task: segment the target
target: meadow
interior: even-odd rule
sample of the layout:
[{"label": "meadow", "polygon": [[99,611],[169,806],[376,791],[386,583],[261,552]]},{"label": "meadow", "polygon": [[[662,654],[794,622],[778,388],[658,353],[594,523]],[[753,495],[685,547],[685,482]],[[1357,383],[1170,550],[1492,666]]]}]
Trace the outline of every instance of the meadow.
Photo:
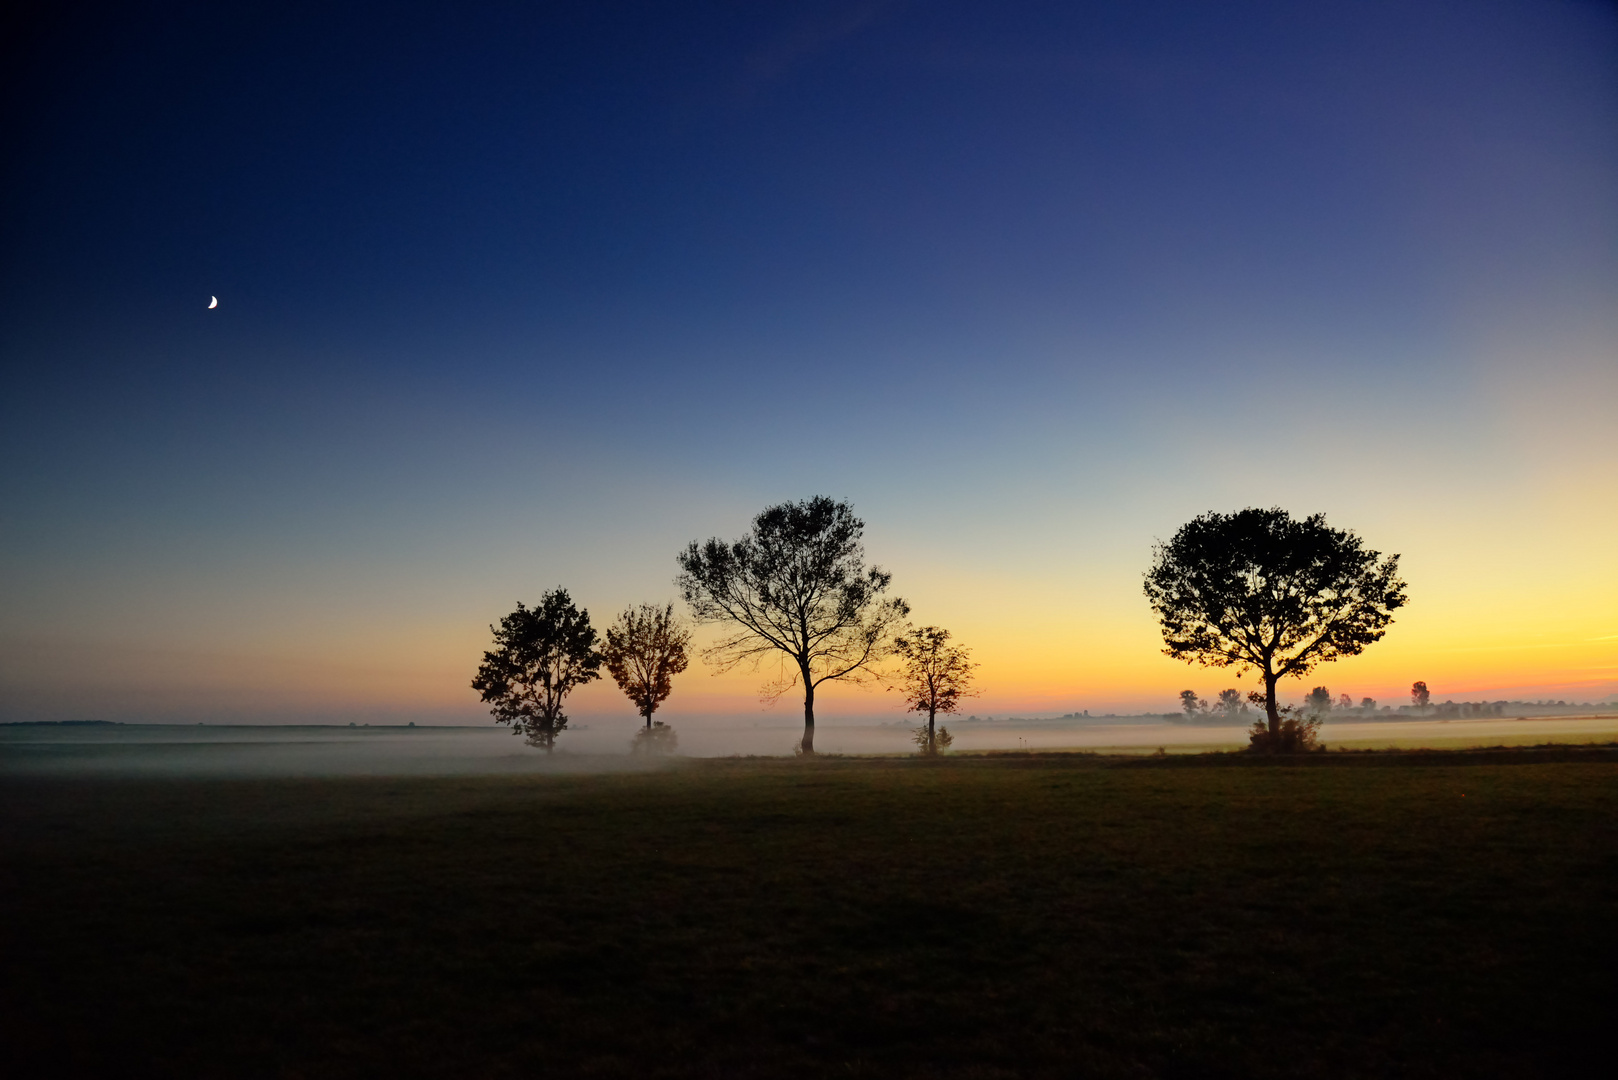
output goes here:
[{"label": "meadow", "polygon": [[678,761],[650,771],[497,776],[196,778],[22,774],[0,778],[2,1017],[11,1075],[406,1075],[1055,1077],[1059,1076],[1568,1076],[1607,1044],[1618,954],[1618,752],[1315,755],[1309,766],[1176,756],[1158,760],[1078,754]]}]

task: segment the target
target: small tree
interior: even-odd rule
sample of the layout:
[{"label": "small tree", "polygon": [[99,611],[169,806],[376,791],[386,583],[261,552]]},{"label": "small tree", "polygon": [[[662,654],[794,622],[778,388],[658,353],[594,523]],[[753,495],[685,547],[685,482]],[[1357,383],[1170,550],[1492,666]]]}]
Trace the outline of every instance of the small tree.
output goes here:
[{"label": "small tree", "polygon": [[977,695],[970,687],[972,672],[978,665],[970,660],[968,648],[948,645],[950,633],[938,627],[911,628],[894,640],[892,649],[902,662],[894,688],[903,694],[907,711],[927,713],[927,726],[916,728],[915,739],[924,754],[931,756],[948,747],[953,740],[946,729],[936,729],[936,718],[940,713],[956,713],[960,698]]},{"label": "small tree", "polygon": [[609,672],[645,721],[645,730],[652,730],[652,715],[671,693],[673,677],[687,669],[690,634],[674,617],[672,604],[662,605],[642,604],[628,608],[620,614],[616,623],[606,631],[603,655]]},{"label": "small tree", "polygon": [[1204,704],[1199,698],[1195,691],[1187,689],[1180,692],[1179,697],[1182,709],[1188,719],[1196,718],[1200,707]]},{"label": "small tree", "polygon": [[800,752],[814,754],[814,703],[816,688],[829,680],[864,681],[891,650],[891,635],[910,612],[904,599],[884,597],[893,575],[863,562],[863,522],[853,515],[851,504],[817,496],[806,501],[769,507],[754,518],[751,533],[730,544],[715,538],[701,544],[693,541],[677,558],[682,571],[675,580],[698,623],[729,624],[731,633],[703,653],[723,671],[745,662],[755,666],[772,653],[782,661],[781,675],[764,688],[765,700],[773,700],[800,683],[804,691],[804,729]]},{"label": "small tree", "polygon": [[594,648],[596,636],[586,611],[576,608],[565,589],[559,588],[546,593],[537,607],[528,610],[522,603],[496,627],[491,626],[497,648],[484,654],[484,660],[470,686],[481,694],[498,723],[511,723],[515,732],[525,735],[528,743],[552,753],[556,738],[568,723],[562,708],[565,697],[580,685],[598,679],[603,657]]},{"label": "small tree", "polygon": [[1422,681],[1417,681],[1412,684],[1411,695],[1412,705],[1418,709],[1424,709],[1429,705],[1430,693],[1426,683]]},{"label": "small tree", "polygon": [[1393,611],[1407,603],[1404,582],[1397,577],[1398,555],[1383,558],[1350,532],[1329,527],[1320,514],[1296,522],[1283,510],[1246,509],[1233,514],[1208,513],[1183,526],[1167,544],[1157,544],[1144,591],[1161,624],[1167,656],[1209,666],[1257,669],[1264,682],[1264,694],[1252,696],[1265,707],[1264,738],[1254,742],[1276,750],[1283,746],[1281,710],[1275,695],[1280,678],[1304,676],[1319,663],[1357,654],[1384,635]]},{"label": "small tree", "polygon": [[1375,712],[1377,705],[1375,699],[1368,697],[1362,697],[1360,704],[1361,711],[1368,714]]},{"label": "small tree", "polygon": [[1313,689],[1305,698],[1305,714],[1313,717],[1320,718],[1329,714],[1332,706],[1332,696],[1328,688],[1321,686]]},{"label": "small tree", "polygon": [[1247,705],[1240,691],[1236,687],[1220,691],[1216,710],[1227,717],[1233,718],[1247,712]]}]

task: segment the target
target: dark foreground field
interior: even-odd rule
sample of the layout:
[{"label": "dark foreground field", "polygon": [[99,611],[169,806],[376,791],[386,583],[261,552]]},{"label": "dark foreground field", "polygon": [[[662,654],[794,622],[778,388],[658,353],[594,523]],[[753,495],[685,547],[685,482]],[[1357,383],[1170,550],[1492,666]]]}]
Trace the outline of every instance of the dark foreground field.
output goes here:
[{"label": "dark foreground field", "polygon": [[1,1054],[9,1076],[162,1072],[175,1075],[942,1076],[1562,1076],[1583,1073],[1610,1042],[1618,955],[1618,763],[1606,760],[1519,764],[1233,768],[1118,767],[1102,759],[1054,756],[943,761],[704,762],[648,774],[405,780],[148,781],[8,779],[0,783]]}]

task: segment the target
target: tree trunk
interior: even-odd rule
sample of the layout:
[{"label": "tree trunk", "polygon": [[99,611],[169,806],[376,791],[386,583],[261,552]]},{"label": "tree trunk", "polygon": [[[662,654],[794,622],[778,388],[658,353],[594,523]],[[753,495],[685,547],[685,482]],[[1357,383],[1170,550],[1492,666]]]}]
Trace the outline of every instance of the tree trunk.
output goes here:
[{"label": "tree trunk", "polygon": [[815,754],[814,743],[815,722],[813,706],[815,688],[806,668],[802,673],[805,689],[804,714],[805,721],[804,732],[800,746],[802,753],[807,756]]},{"label": "tree trunk", "polygon": [[1272,750],[1279,748],[1280,718],[1276,696],[1276,685],[1279,677],[1270,671],[1267,658],[1263,673],[1265,685],[1266,700],[1265,704],[1268,727]]},{"label": "tree trunk", "polygon": [[929,708],[928,733],[928,740],[927,751],[929,755],[936,754],[937,750],[935,727],[936,708]]}]

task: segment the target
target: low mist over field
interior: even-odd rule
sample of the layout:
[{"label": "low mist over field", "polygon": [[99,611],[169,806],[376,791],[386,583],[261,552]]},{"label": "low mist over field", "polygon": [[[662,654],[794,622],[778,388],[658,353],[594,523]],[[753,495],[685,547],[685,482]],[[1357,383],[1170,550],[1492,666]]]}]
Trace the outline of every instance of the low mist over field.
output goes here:
[{"label": "low mist over field", "polygon": [[[568,734],[565,749],[553,755],[538,754],[506,730],[493,727],[399,727],[95,724],[0,725],[0,776],[43,775],[183,777],[539,775],[655,769],[670,765],[678,758],[632,754],[633,722],[592,723]],[[954,752],[1064,751],[1122,753],[1235,751],[1248,745],[1248,728],[1234,725],[1191,725],[1141,717],[1086,722],[1009,720],[958,723],[954,728]],[[1592,717],[1458,721],[1399,721],[1325,725],[1321,740],[1328,745],[1353,748],[1498,746],[1618,741],[1618,710]],[[735,726],[721,719],[678,728],[678,755],[696,757],[757,756],[791,757],[799,733],[793,723]],[[822,753],[854,755],[906,755],[914,750],[911,724],[826,725],[822,738]]]}]

